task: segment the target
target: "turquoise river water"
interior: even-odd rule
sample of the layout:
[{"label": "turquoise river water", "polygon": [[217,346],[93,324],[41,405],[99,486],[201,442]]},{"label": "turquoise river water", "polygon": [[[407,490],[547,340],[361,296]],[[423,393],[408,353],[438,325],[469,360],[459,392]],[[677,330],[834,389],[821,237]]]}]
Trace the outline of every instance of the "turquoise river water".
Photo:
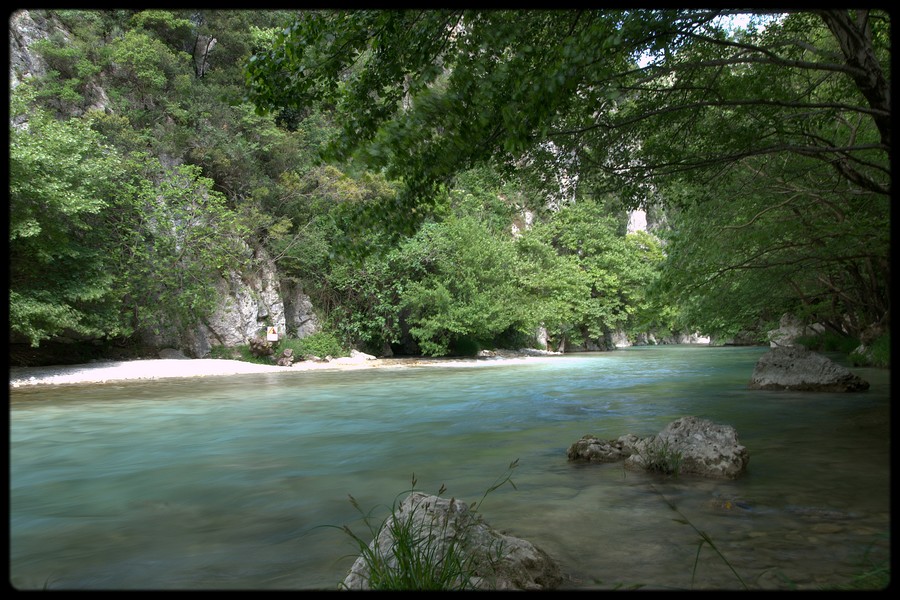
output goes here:
[{"label": "turquoise river water", "polygon": [[[10,582],[16,589],[165,590],[336,590],[357,553],[343,525],[364,536],[368,530],[348,497],[379,518],[414,485],[417,490],[474,502],[518,459],[511,482],[489,494],[477,510],[491,526],[536,544],[558,561],[572,589],[820,589],[845,584],[861,571],[890,559],[890,371],[853,369],[872,384],[867,392],[848,394],[754,391],[746,389],[756,361],[766,347],[662,346],[543,358],[517,363],[465,361],[439,366],[372,369],[342,372],[294,372],[86,385],[44,386],[10,389]],[[610,440],[628,432],[647,437],[686,414],[734,426],[751,456],[747,473],[735,481],[720,481],[625,471],[620,464],[569,463],[565,450],[586,433]],[[699,529],[715,544],[700,546]]]}]

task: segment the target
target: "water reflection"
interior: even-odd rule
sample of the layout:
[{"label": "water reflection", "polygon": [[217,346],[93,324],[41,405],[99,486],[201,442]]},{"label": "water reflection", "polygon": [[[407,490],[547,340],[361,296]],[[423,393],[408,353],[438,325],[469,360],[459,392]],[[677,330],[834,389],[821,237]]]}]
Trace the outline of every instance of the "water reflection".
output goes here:
[{"label": "water reflection", "polygon": [[[873,543],[884,556],[889,525],[889,373],[871,369],[857,371],[873,384],[869,392],[849,395],[750,391],[745,388],[761,348],[661,347],[562,357],[532,364],[254,375],[11,391],[10,464],[11,583],[18,588],[139,589],[334,589],[352,564],[354,548],[340,531],[322,525],[348,525],[365,532],[347,496],[382,515],[416,475],[419,490],[435,493],[443,483],[457,499],[476,501],[513,459],[520,459],[513,478],[517,488],[504,487],[489,495],[481,511],[491,525],[533,542],[558,559],[577,587],[674,589],[739,588],[732,571],[707,547],[692,582],[698,535],[680,522],[667,501],[712,538],[750,587],[769,589],[810,588],[844,582],[859,570],[863,553]],[[587,432],[610,439],[625,433],[653,435],[673,419],[690,414],[735,426],[751,455],[748,475],[732,482],[661,478],[622,470],[621,465],[579,465],[566,462],[566,447]],[[729,497],[742,503],[722,508]]]}]

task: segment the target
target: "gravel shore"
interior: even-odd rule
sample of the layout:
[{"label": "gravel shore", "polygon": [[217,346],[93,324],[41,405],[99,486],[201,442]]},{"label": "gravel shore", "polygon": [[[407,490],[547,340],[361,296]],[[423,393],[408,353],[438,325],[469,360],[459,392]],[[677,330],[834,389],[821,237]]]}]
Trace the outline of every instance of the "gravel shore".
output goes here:
[{"label": "gravel shore", "polygon": [[400,367],[481,365],[486,363],[534,360],[535,356],[506,355],[494,357],[465,359],[393,358],[384,359],[356,357],[337,358],[326,362],[301,361],[290,367],[257,364],[242,361],[221,359],[153,359],[100,362],[76,365],[37,367],[10,367],[9,388],[42,385],[81,384],[92,384],[131,380],[146,380],[262,373],[282,373],[319,370],[326,371]]},{"label": "gravel shore", "polygon": [[304,361],[289,367],[256,364],[242,361],[221,359],[146,359],[140,360],[101,362],[77,365],[37,367],[10,367],[10,388],[36,385],[73,384],[82,383],[103,383],[128,380],[145,380],[261,373],[281,373],[304,370],[348,369],[374,367],[378,361],[354,361],[338,359],[321,363]]}]

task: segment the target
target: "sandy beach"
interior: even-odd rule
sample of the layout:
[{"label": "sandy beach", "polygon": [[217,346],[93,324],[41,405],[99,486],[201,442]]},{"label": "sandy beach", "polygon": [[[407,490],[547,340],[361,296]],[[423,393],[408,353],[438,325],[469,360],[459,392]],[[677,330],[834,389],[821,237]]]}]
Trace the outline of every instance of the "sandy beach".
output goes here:
[{"label": "sandy beach", "polygon": [[130,380],[149,380],[175,378],[267,373],[287,373],[301,371],[327,371],[381,368],[402,368],[436,366],[469,366],[537,360],[557,355],[554,353],[540,353],[536,351],[531,355],[510,353],[499,356],[476,358],[393,358],[349,357],[333,359],[326,362],[300,361],[289,367],[256,364],[237,360],[217,359],[151,359],[99,362],[86,364],[37,367],[10,367],[9,388],[44,385],[87,384],[98,384]]}]

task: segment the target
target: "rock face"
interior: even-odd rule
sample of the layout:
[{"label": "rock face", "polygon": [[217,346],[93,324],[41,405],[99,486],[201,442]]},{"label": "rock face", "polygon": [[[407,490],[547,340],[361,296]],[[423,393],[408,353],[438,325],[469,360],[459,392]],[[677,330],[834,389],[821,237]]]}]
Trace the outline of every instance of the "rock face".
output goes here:
[{"label": "rock face", "polygon": [[[424,557],[426,552],[444,556],[449,549],[460,550],[471,565],[470,578],[456,580],[453,589],[504,590],[540,590],[557,588],[563,581],[559,567],[545,552],[527,541],[502,534],[485,524],[480,516],[470,510],[467,504],[453,499],[415,492],[407,496],[385,523],[377,537],[369,546],[370,551],[376,552],[390,568],[396,568],[399,562],[394,552],[395,540],[391,530],[395,526],[414,531],[423,542],[417,549]],[[350,590],[369,590],[374,588],[368,564],[361,555],[352,566],[341,587]]]},{"label": "rock face", "polygon": [[612,346],[616,348],[622,348],[636,346],[663,345],[675,344],[678,345],[686,344],[701,345],[707,345],[711,343],[711,338],[707,336],[703,336],[698,333],[649,331],[636,333],[633,340],[622,330],[617,330],[612,332],[610,338]]},{"label": "rock face", "polygon": [[10,46],[10,88],[15,87],[22,81],[30,77],[40,77],[45,74],[46,66],[42,58],[35,52],[30,51],[32,44],[36,41],[48,38],[55,31],[59,31],[61,35],[67,35],[64,31],[42,17],[40,10],[35,16],[27,10],[17,10],[10,15],[9,20]]},{"label": "rock face", "polygon": [[[10,89],[14,88],[22,82],[30,78],[40,78],[46,75],[49,67],[39,52],[33,50],[34,43],[55,37],[59,37],[67,41],[73,36],[53,15],[51,11],[39,9],[17,10],[11,13],[9,19],[10,51]],[[71,107],[71,116],[80,116],[88,110],[105,110],[110,103],[103,88],[88,80],[83,90],[84,102],[79,107]]]},{"label": "rock face", "polygon": [[737,433],[732,426],[718,424],[691,415],[676,420],[669,424],[657,435],[644,438],[629,433],[616,439],[603,441],[591,435],[585,436],[570,446],[566,454],[571,461],[612,462],[624,461],[624,466],[629,469],[660,472],[667,474],[692,474],[704,477],[720,479],[734,479],[745,473],[749,460],[749,452],[739,441]]},{"label": "rock face", "polygon": [[284,337],[286,327],[284,304],[281,295],[277,272],[274,263],[264,250],[256,249],[253,254],[253,260],[256,271],[253,277],[243,277],[236,273],[231,273],[228,281],[222,280],[219,287],[220,307],[209,319],[205,325],[207,336],[226,346],[234,346],[246,343],[248,339],[257,335],[261,329],[269,325],[275,326],[280,336]]},{"label": "rock face", "polygon": [[246,344],[261,333],[269,325],[275,326],[280,338],[289,337],[301,338],[316,332],[320,327],[309,299],[299,288],[280,284],[280,276],[275,264],[263,249],[258,248],[251,254],[255,270],[252,277],[242,276],[235,272],[229,273],[227,278],[221,278],[215,288],[220,306],[206,321],[187,331],[179,331],[159,325],[160,333],[141,331],[141,340],[148,345],[158,347],[170,346],[182,349],[187,354],[195,358],[206,358],[214,346],[232,347]]},{"label": "rock face", "polygon": [[819,324],[815,324],[807,326],[794,316],[790,314],[784,314],[781,318],[779,324],[779,328],[767,331],[767,335],[771,347],[778,347],[797,346],[796,340],[803,336],[812,336],[820,334],[824,331],[824,327]]},{"label": "rock face", "polygon": [[869,387],[869,383],[826,357],[801,347],[775,347],[759,358],[749,384],[750,389],[838,392],[866,391]]}]

